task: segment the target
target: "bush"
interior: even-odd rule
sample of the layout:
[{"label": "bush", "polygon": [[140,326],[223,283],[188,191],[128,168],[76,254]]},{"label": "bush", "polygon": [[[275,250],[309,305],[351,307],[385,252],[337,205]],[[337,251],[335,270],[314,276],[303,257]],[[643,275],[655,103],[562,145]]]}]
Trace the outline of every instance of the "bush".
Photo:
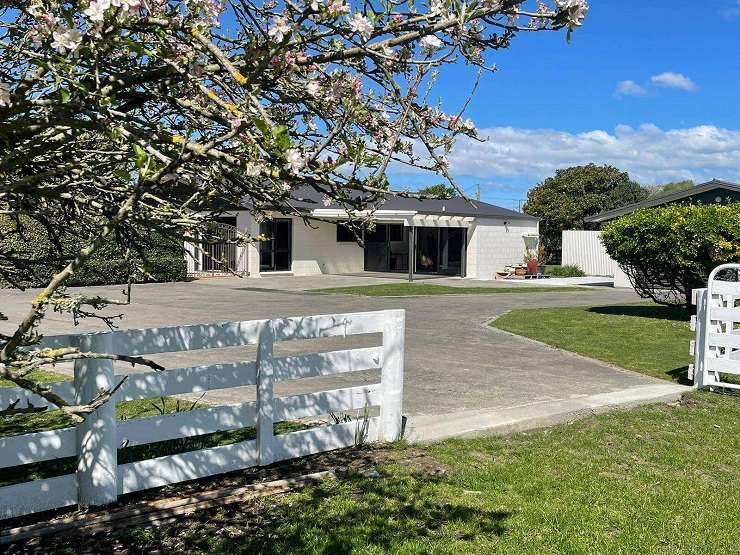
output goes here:
[{"label": "bush", "polygon": [[559,266],[547,266],[545,274],[554,277],[584,277],[586,274],[581,268],[576,265],[565,265]]},{"label": "bush", "polygon": [[[82,240],[73,225],[61,227],[59,237],[51,238],[43,225],[29,218],[22,218],[22,228],[10,217],[0,217],[0,251],[13,258],[16,272],[12,279],[22,287],[36,287],[45,286],[54,274],[70,261],[82,245]],[[126,260],[122,248],[113,240],[106,242],[77,273],[69,279],[68,285],[75,286],[116,284],[126,283],[130,277],[133,282],[157,281],[155,282],[181,281],[187,278],[187,267],[182,248],[171,241],[154,236],[148,239],[146,262],[140,256]],[[10,287],[11,283],[0,276],[0,287]]]},{"label": "bush", "polygon": [[664,304],[688,305],[693,288],[705,287],[709,272],[719,264],[740,261],[740,203],[724,205],[715,204],[703,205],[690,205],[676,204],[640,210],[609,223],[602,231],[601,238],[608,253],[629,277],[639,295]]}]

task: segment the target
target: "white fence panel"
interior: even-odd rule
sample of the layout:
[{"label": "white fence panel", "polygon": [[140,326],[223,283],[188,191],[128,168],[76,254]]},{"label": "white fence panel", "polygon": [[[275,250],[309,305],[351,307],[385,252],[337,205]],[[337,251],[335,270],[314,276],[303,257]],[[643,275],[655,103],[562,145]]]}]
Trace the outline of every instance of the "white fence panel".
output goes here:
[{"label": "white fence panel", "polygon": [[716,276],[723,270],[731,270],[740,271],[740,264],[724,264],[714,269],[710,274],[706,289],[694,290],[692,302],[697,305],[697,314],[692,319],[692,326],[695,332],[695,338],[690,347],[694,357],[694,364],[690,366],[689,374],[697,388],[713,388],[740,389],[740,383],[728,382],[724,375],[740,376],[740,297],[740,282],[717,280]]},{"label": "white fence panel", "polygon": [[562,232],[562,265],[575,265],[581,268],[589,276],[605,276],[614,277],[616,272],[619,268],[616,262],[607,253],[599,236],[600,231],[575,231],[571,230]]},{"label": "white fence panel", "polygon": [[[361,441],[396,440],[402,435],[401,403],[403,384],[405,311],[401,310],[384,311],[133,330],[43,338],[42,346],[77,345],[84,349],[130,355],[141,355],[257,344],[257,360],[215,364],[130,375],[117,392],[113,401],[105,404],[78,426],[0,439],[0,469],[77,456],[78,467],[74,474],[0,487],[0,518],[9,518],[70,505],[97,506],[114,502],[118,495],[353,445]],[[236,387],[256,384],[256,402],[206,408],[122,421],[115,421],[115,402]],[[255,426],[257,439],[118,465],[116,452],[121,448]],[[83,358],[75,363],[75,381],[52,385],[53,390],[69,401],[88,402],[101,388],[110,388],[121,378],[114,376],[111,361]],[[381,383],[282,397],[274,396],[274,382],[380,369]],[[368,334],[383,334],[380,346],[280,357],[272,356],[275,342]],[[275,422],[353,410],[363,411],[363,419],[278,435],[273,432]],[[5,405],[16,400],[46,407],[42,399],[19,388],[0,388],[0,402]],[[379,407],[380,417],[369,417],[368,407]]]}]

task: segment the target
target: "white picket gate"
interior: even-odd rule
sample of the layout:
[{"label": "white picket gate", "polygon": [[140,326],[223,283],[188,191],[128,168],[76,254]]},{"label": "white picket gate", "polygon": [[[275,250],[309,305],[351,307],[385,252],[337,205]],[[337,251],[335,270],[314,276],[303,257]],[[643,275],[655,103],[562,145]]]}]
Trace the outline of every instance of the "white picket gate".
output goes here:
[{"label": "white picket gate", "polygon": [[[106,403],[80,425],[57,430],[0,438],[0,469],[67,457],[77,457],[76,473],[0,487],[0,518],[8,518],[77,504],[85,508],[114,502],[119,495],[354,445],[362,432],[364,441],[396,441],[402,434],[401,406],[403,381],[405,312],[401,310],[384,311],[158,328],[126,330],[43,338],[43,347],[78,345],[85,350],[137,355],[252,345],[257,345],[257,359],[129,375],[114,396],[116,402],[252,385],[256,386],[256,401],[127,420],[116,421],[114,402]],[[131,446],[256,426],[257,439],[118,465],[117,450],[121,445]],[[113,387],[118,382],[110,360],[80,360],[75,362],[74,381],[52,384],[51,389],[68,401],[89,402],[101,388]],[[273,391],[275,382],[381,368],[381,383],[275,398]],[[272,355],[276,342],[368,334],[382,333],[382,346],[278,357]],[[380,416],[273,436],[274,422],[378,406]],[[44,399],[19,388],[0,388],[0,407],[21,398],[21,406],[29,401],[36,406],[46,406]]]},{"label": "white picket gate", "polygon": [[720,387],[730,389],[740,389],[740,385],[723,380],[721,375],[740,375],[740,282],[719,280],[715,277],[723,270],[740,270],[740,264],[723,264],[714,269],[710,274],[706,289],[693,290],[692,301],[697,307],[697,314],[691,318],[691,327],[696,339],[691,342],[690,352],[694,357],[694,363],[689,368],[689,377],[697,388],[711,388]]}]

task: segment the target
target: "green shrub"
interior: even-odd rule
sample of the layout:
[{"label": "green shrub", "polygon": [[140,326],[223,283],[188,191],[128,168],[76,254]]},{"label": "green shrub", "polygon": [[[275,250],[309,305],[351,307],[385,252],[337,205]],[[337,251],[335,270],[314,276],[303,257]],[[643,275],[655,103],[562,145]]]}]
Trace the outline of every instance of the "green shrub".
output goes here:
[{"label": "green shrub", "polygon": [[556,266],[547,266],[545,274],[554,277],[584,277],[586,274],[581,268],[576,265],[564,265],[560,266],[554,265]]},{"label": "green shrub", "polygon": [[[37,287],[46,285],[53,275],[65,266],[78,251],[83,241],[73,225],[59,226],[59,236],[52,240],[44,226],[28,218],[23,218],[21,227],[10,217],[0,217],[0,251],[13,259],[16,272],[13,279],[21,287]],[[126,283],[130,277],[133,282],[157,281],[155,282],[178,281],[186,280],[187,268],[181,246],[152,234],[147,240],[145,262],[140,256],[125,260],[123,249],[113,240],[107,241],[76,274],[69,279],[68,285],[75,286],[116,284]],[[12,284],[0,276],[0,287],[8,287]]]},{"label": "green shrub", "polygon": [[607,251],[629,277],[639,295],[664,304],[688,305],[693,288],[705,287],[708,275],[713,268],[723,263],[740,261],[740,203],[724,205],[715,204],[703,205],[675,204],[640,210],[611,222],[603,229],[601,237]]}]

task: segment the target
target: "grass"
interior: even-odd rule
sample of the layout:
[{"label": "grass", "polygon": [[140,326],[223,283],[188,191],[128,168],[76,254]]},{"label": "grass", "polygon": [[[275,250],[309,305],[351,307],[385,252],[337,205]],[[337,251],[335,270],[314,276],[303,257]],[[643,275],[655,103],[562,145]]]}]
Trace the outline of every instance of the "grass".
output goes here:
[{"label": "grass", "polygon": [[689,354],[689,343],[693,336],[689,329],[689,317],[684,309],[668,307],[648,303],[634,305],[536,309],[520,309],[512,311],[491,322],[494,327],[543,342],[553,346],[594,358],[654,377],[687,383],[686,374],[691,358]]},{"label": "grass", "polygon": [[[28,378],[41,383],[47,383],[72,379],[64,374],[49,371],[37,370],[28,374]],[[0,379],[0,387],[15,387],[14,383],[8,380]]]},{"label": "grass", "polygon": [[363,296],[384,297],[428,296],[439,295],[515,294],[575,291],[588,291],[587,289],[575,287],[551,287],[529,286],[507,287],[459,287],[420,283],[399,282],[395,283],[381,284],[362,286],[353,286],[317,289],[311,291],[330,294],[343,294]]},{"label": "grass", "polygon": [[42,546],[48,551],[72,553],[105,546],[135,552],[283,553],[503,553],[507,554],[582,553],[689,553],[704,554],[737,552],[738,520],[731,515],[740,514],[740,496],[734,495],[740,486],[740,442],[736,432],[740,419],[740,403],[733,397],[702,392],[690,394],[679,406],[660,404],[591,417],[544,431],[513,436],[449,441],[420,448],[399,445],[386,448],[387,456],[378,463],[378,479],[355,474],[289,495],[201,511],[158,526],[138,526],[101,538],[82,536],[52,540]]}]

